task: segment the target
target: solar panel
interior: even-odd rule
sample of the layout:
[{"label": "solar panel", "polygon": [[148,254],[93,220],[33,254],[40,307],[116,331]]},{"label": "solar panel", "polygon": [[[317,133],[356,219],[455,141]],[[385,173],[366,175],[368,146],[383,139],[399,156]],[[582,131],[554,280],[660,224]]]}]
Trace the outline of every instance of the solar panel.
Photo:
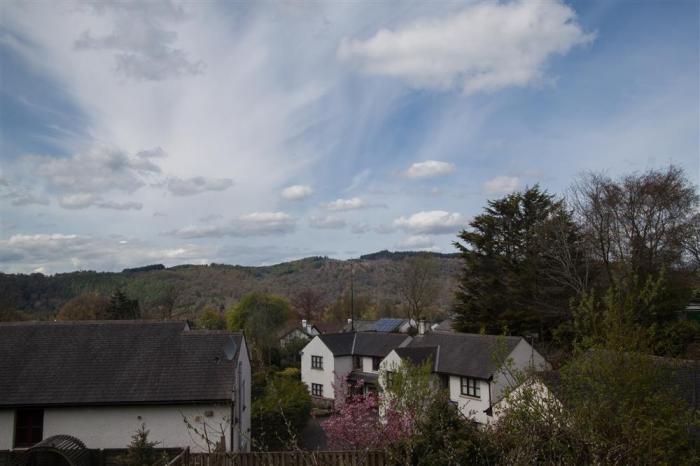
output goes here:
[{"label": "solar panel", "polygon": [[379,332],[391,332],[396,330],[400,326],[404,319],[390,318],[382,318],[377,321],[374,325],[372,330]]}]

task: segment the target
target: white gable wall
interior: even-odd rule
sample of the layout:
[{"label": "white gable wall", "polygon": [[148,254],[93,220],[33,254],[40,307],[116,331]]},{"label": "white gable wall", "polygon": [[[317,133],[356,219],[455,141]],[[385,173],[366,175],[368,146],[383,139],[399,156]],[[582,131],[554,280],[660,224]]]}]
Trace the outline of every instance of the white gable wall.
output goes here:
[{"label": "white gable wall", "polygon": [[[539,371],[551,369],[549,364],[525,339],[521,339],[520,341],[508,356],[512,363],[513,368],[522,371],[534,370]],[[507,373],[501,372],[495,375],[492,385],[492,396],[494,400],[500,400],[506,389],[510,388],[515,381]]]},{"label": "white gable wall", "polygon": [[[336,375],[345,375],[350,372],[352,364],[352,358],[348,356],[346,357],[335,358],[330,350],[317,335],[303,348],[301,358],[301,379],[308,387],[310,393],[312,393],[312,384],[321,384],[323,387],[323,398],[328,399],[334,399],[334,385]],[[312,356],[321,356],[323,359],[323,369],[313,369],[311,366]]]},{"label": "white gable wall", "polygon": [[461,376],[449,375],[449,396],[451,401],[457,403],[458,408],[463,415],[479,423],[484,424],[489,423],[489,417],[484,411],[488,409],[490,405],[489,381],[477,379],[480,387],[480,398],[473,397],[461,394]]}]

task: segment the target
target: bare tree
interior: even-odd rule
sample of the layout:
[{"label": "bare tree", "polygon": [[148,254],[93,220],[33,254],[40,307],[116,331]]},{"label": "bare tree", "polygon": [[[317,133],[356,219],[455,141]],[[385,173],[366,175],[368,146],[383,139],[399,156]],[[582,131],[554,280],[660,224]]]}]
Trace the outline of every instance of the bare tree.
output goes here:
[{"label": "bare tree", "polygon": [[406,259],[406,264],[397,287],[397,291],[404,301],[406,305],[406,310],[408,319],[418,320],[425,317],[425,311],[438,294],[439,290],[439,283],[437,280],[438,273],[437,264],[429,256],[417,256]]},{"label": "bare tree", "polygon": [[683,245],[688,260],[694,269],[700,269],[700,213],[696,213],[692,218],[688,226],[688,230],[684,238]]},{"label": "bare tree", "polygon": [[325,307],[325,296],[320,292],[307,287],[293,296],[291,300],[292,307],[299,316],[309,321],[319,318]]},{"label": "bare tree", "polygon": [[601,174],[588,173],[582,176],[572,189],[572,203],[578,222],[584,229],[590,247],[596,258],[603,263],[609,280],[614,283],[620,278],[634,274],[646,275],[666,266],[673,266],[681,260],[684,248],[684,244],[691,220],[699,201],[697,193],[680,168],[671,165],[665,170],[652,169],[640,174],[629,175],[616,180]]}]

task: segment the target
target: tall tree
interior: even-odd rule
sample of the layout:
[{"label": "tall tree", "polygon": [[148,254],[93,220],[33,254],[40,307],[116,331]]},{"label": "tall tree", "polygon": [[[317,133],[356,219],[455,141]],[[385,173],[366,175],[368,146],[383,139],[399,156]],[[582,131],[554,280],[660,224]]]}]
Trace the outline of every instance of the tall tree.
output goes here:
[{"label": "tall tree", "polygon": [[109,306],[107,310],[107,315],[109,319],[119,320],[130,319],[136,319],[140,317],[140,308],[138,300],[130,299],[121,289],[117,289],[111,296],[109,302]]},{"label": "tall tree", "polygon": [[644,281],[649,274],[656,274],[663,268],[672,268],[681,262],[685,246],[692,252],[692,244],[688,247],[693,229],[693,216],[697,211],[699,199],[694,186],[680,168],[672,165],[663,170],[651,169],[643,173],[628,175],[615,180],[602,174],[590,173],[584,175],[574,184],[571,197],[577,223],[581,225],[596,260],[603,264],[608,285],[614,285],[622,280],[637,276]]},{"label": "tall tree", "polygon": [[289,305],[287,301],[280,297],[262,293],[254,292],[243,297],[227,314],[228,328],[232,330],[244,330],[251,344],[252,351],[257,361],[262,364],[271,364],[272,349],[278,345],[277,332],[287,320],[289,315]]},{"label": "tall tree", "polygon": [[325,295],[318,291],[310,288],[305,288],[292,296],[291,304],[293,308],[300,318],[310,321],[318,319],[321,315],[325,307]]},{"label": "tall tree", "polygon": [[400,279],[397,284],[397,291],[404,301],[407,319],[417,321],[426,317],[426,311],[433,301],[439,290],[439,283],[437,279],[438,273],[437,265],[434,260],[427,256],[416,256],[405,259],[405,267]]},{"label": "tall tree", "polygon": [[[567,248],[577,248],[577,230],[563,201],[535,186],[526,190],[509,195],[501,199],[489,201],[486,210],[470,223],[470,228],[462,231],[455,245],[460,252],[464,265],[454,310],[458,315],[456,322],[457,328],[464,331],[486,331],[492,333],[501,332],[506,327],[513,333],[538,332],[547,333],[568,314],[568,300],[577,293],[572,285],[553,278],[551,273],[542,272],[562,267],[551,258],[550,246],[558,242]],[[572,259],[565,266],[577,272],[581,265],[580,254],[571,254]]]}]

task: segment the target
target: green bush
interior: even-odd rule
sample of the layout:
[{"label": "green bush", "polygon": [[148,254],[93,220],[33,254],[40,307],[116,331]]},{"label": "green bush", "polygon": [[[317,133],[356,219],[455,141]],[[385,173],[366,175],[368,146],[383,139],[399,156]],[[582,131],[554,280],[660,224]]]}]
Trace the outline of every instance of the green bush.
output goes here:
[{"label": "green bush", "polygon": [[274,376],[268,380],[263,395],[254,401],[252,407],[252,432],[255,449],[269,451],[288,450],[293,449],[297,446],[299,435],[308,422],[312,405],[311,399],[306,385],[290,375],[291,370],[283,375]]}]

